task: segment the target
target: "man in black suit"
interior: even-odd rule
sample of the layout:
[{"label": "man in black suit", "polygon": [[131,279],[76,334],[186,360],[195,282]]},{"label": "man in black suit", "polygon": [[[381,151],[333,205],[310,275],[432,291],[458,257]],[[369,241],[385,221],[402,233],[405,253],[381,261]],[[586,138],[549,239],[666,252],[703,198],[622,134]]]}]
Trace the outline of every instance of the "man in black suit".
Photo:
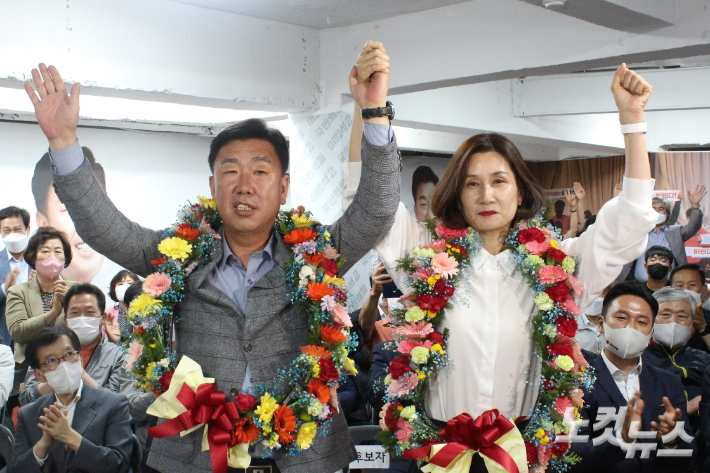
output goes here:
[{"label": "man in black suit", "polygon": [[83,372],[80,341],[75,333],[65,326],[47,327],[36,334],[27,345],[25,355],[37,379],[50,385],[54,390],[19,410],[14,453],[9,472],[14,473],[71,473],[88,472],[121,473],[128,472],[132,449],[132,436],[128,400],[124,396],[84,384],[81,378]]},{"label": "man in black suit", "polygon": [[[658,302],[644,290],[642,283],[631,282],[615,285],[604,299],[599,327],[605,338],[605,348],[591,363],[596,375],[593,389],[584,393],[586,406],[581,413],[585,422],[571,445],[571,450],[583,459],[569,471],[645,472],[692,471],[692,456],[696,451],[688,420],[685,394],[681,382],[677,376],[642,361],[641,355],[648,345],[652,333],[653,323],[658,311]],[[616,414],[615,435],[610,429],[615,424],[593,426],[607,418],[608,410]],[[640,443],[646,443],[650,453],[649,458],[642,458]],[[681,427],[682,420],[682,435],[666,435]],[[620,413],[620,408],[626,408],[626,414]],[[691,456],[675,456],[683,452]]]}]

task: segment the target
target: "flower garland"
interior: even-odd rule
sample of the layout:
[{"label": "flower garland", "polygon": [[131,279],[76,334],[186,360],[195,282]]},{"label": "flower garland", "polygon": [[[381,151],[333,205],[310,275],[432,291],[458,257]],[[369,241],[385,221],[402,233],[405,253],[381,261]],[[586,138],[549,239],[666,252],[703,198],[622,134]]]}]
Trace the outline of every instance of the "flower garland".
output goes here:
[{"label": "flower garland", "polygon": [[[284,266],[287,282],[296,288],[291,303],[308,314],[310,327],[306,346],[301,347],[301,354],[280,371],[273,386],[257,386],[253,393],[239,393],[233,401],[218,392],[220,401],[212,404],[214,384],[205,382],[195,390],[184,384],[177,398],[192,417],[191,406],[202,403],[214,411],[211,419],[200,419],[196,413],[190,422],[212,426],[214,418],[221,421],[213,431],[227,433],[222,442],[210,433],[209,439],[213,465],[223,462],[212,453],[226,443],[231,447],[264,444],[266,457],[281,449],[292,455],[308,449],[316,435],[324,435],[326,425],[337,407],[336,386],[343,380],[344,372],[356,373],[353,362],[347,356],[355,341],[350,335],[351,320],[346,309],[346,287],[338,272],[344,261],[331,244],[331,238],[327,229],[312,218],[312,214],[301,207],[289,212],[280,212],[277,218],[277,232],[293,252]],[[158,270],[143,281],[143,293],[131,302],[127,317],[136,329],[128,342],[127,369],[136,378],[136,385],[158,394],[167,392],[176,366],[176,355],[168,351],[162,335],[177,304],[183,299],[186,279],[192,272],[203,267],[213,254],[221,222],[215,201],[199,196],[199,204],[185,206],[178,214],[177,223],[164,233],[158,248],[163,257],[151,262]],[[172,431],[166,422],[158,427],[166,437],[182,431],[183,427]],[[227,419],[225,425],[219,417]]]},{"label": "flower garland", "polygon": [[[534,302],[538,310],[532,319],[533,339],[543,363],[540,381],[540,396],[523,434],[528,465],[531,471],[544,471],[549,465],[561,472],[581,459],[570,451],[567,435],[580,420],[578,409],[584,406],[580,386],[589,387],[595,379],[574,338],[577,330],[575,315],[581,313],[571,297],[581,295],[583,288],[573,275],[576,267],[576,261],[558,248],[559,236],[549,228],[544,218],[537,216],[532,219],[519,222],[511,228],[506,240],[506,248],[511,250],[513,259],[535,294]],[[390,326],[394,326],[395,341],[390,343],[400,355],[390,363],[385,381],[387,401],[380,414],[383,431],[378,434],[378,440],[396,457],[418,449],[445,441],[421,407],[429,378],[437,369],[449,366],[447,351],[448,330],[441,331],[445,310],[451,308],[450,300],[464,271],[469,267],[471,259],[482,246],[482,238],[472,229],[451,229],[429,221],[427,225],[433,236],[433,243],[415,250],[399,261],[397,269],[405,272],[413,291],[401,299],[405,308],[393,310]]]}]

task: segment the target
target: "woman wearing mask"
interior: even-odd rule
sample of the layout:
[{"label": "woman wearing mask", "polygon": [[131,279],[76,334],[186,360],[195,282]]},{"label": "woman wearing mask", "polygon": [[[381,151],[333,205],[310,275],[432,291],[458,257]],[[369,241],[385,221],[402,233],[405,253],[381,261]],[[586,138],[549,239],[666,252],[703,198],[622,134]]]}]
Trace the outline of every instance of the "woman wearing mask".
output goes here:
[{"label": "woman wearing mask", "polygon": [[110,282],[109,295],[115,303],[114,307],[106,309],[104,320],[104,326],[102,329],[103,336],[113,343],[117,343],[122,339],[128,338],[132,334],[133,328],[127,319],[128,305],[124,302],[126,290],[134,283],[140,280],[136,274],[127,270],[122,270],[117,273]]},{"label": "woman wearing mask", "polygon": [[36,277],[25,283],[13,286],[8,292],[7,298],[6,315],[7,327],[11,336],[15,343],[15,362],[25,367],[25,345],[35,333],[46,327],[64,323],[63,318],[63,300],[67,291],[75,282],[60,279],[60,272],[71,263],[72,257],[71,247],[64,233],[50,227],[41,227],[29,240],[25,253],[25,259],[30,266],[36,270]]}]

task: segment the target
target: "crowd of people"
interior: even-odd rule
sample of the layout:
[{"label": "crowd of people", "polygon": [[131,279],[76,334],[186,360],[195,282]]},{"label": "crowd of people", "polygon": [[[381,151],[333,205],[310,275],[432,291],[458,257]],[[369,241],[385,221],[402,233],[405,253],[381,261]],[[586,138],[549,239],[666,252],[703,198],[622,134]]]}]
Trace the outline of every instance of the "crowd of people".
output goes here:
[{"label": "crowd of people", "polygon": [[[392,382],[391,362],[403,353],[392,323],[392,310],[412,307],[411,292],[400,263],[412,249],[437,246],[424,221],[433,216],[448,229],[472,228],[481,243],[458,284],[464,288],[446,304],[447,351],[454,365],[432,377],[422,404],[434,426],[443,428],[462,412],[476,417],[492,409],[525,429],[541,396],[541,363],[529,327],[541,304],[512,260],[510,244],[504,239],[511,227],[542,212],[548,202],[515,145],[501,134],[471,136],[454,154],[442,179],[422,173],[413,187],[414,215],[399,201],[399,154],[385,105],[389,59],[380,43],[368,42],[349,78],[356,109],[343,201],[344,216],[328,228],[329,237],[347,261],[343,271],[369,253],[373,263],[368,297],[345,323],[357,339],[349,354],[358,369],[334,387],[339,402],[328,431],[300,456],[264,457],[262,450],[249,449],[252,467],[228,471],[337,472],[356,458],[347,426],[380,425],[387,430],[388,382]],[[14,453],[8,464],[10,472],[152,471],[177,472],[213,471],[212,457],[204,451],[202,434],[152,439],[146,430],[158,421],[146,412],[158,393],[138,387],[128,371],[125,346],[135,329],[129,316],[131,301],[143,292],[143,278],[153,273],[160,233],[130,222],[114,207],[97,178],[95,160],[77,141],[78,86],[68,94],[56,68],[42,65],[32,73],[36,90],[27,85],[39,123],[51,145],[44,166],[52,169],[53,195],[75,221],[77,236],[123,267],[105,288],[74,280],[62,271],[72,263],[74,244],[46,218],[33,232],[28,211],[13,205],[0,210],[0,229],[5,248],[0,254],[0,402],[5,408],[4,424],[14,432]],[[626,173],[614,196],[594,216],[586,204],[586,191],[578,181],[554,207],[544,244],[576,260],[575,278],[569,280],[581,312],[576,315],[576,336],[566,342],[578,365],[594,368],[594,385],[574,387],[568,395],[579,396],[580,429],[563,451],[580,458],[569,471],[708,471],[710,436],[710,312],[704,307],[709,295],[704,270],[687,261],[684,245],[702,226],[704,185],[688,193],[688,224],[676,225],[677,213],[666,201],[650,197],[653,185],[643,132],[625,131]],[[217,250],[206,268],[193,273],[165,342],[178,357],[189,354],[228,396],[235,397],[271,380],[305,343],[308,317],[290,304],[291,288],[279,266],[288,250],[276,234],[274,218],[288,191],[288,148],[283,135],[256,119],[228,127],[212,141],[209,158],[211,191],[223,221]],[[643,123],[643,110],[652,87],[623,65],[614,76],[612,90],[623,126]],[[396,458],[387,472],[417,472],[422,462]],[[610,411],[619,417],[614,433],[596,427]],[[633,454],[640,438],[653,442],[650,455]],[[470,472],[487,471],[482,456],[472,457]],[[550,460],[528,454],[528,463],[546,467]],[[430,327],[413,323],[411,328],[431,333]]]}]

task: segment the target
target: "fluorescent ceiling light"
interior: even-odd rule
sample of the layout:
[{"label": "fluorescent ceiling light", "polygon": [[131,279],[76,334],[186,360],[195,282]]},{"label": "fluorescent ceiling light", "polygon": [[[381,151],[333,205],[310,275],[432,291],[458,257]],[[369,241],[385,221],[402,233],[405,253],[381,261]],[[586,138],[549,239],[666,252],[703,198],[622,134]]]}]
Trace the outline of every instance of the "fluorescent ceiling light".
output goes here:
[{"label": "fluorescent ceiling light", "polygon": [[[269,112],[249,110],[239,110],[178,104],[86,95],[81,95],[80,117],[85,119],[108,120],[115,121],[126,120],[153,123],[219,124],[236,122],[249,118],[267,118],[286,115],[286,112]],[[34,114],[34,108],[24,89],[0,88],[0,111]]]}]

